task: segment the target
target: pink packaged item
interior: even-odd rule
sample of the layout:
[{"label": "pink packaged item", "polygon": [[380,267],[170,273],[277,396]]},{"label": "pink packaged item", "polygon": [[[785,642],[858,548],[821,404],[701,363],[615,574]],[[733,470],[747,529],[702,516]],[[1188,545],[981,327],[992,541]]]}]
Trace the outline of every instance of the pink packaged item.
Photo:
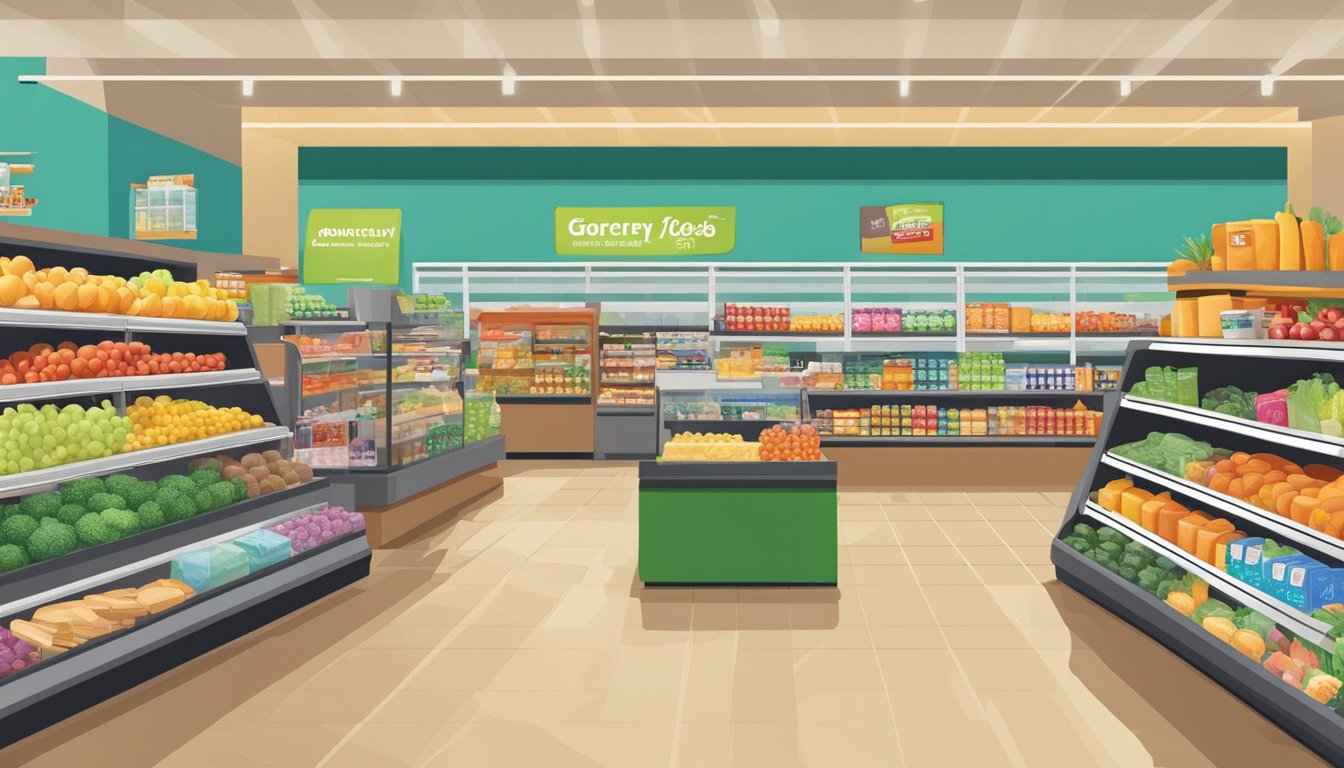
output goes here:
[{"label": "pink packaged item", "polygon": [[866,333],[874,331],[873,322],[874,318],[868,309],[857,309],[852,311],[852,331],[856,333]]},{"label": "pink packaged item", "polygon": [[1256,397],[1256,417],[1258,422],[1280,426],[1288,426],[1288,416],[1287,401],[1288,391],[1285,389],[1274,392],[1261,394]]}]

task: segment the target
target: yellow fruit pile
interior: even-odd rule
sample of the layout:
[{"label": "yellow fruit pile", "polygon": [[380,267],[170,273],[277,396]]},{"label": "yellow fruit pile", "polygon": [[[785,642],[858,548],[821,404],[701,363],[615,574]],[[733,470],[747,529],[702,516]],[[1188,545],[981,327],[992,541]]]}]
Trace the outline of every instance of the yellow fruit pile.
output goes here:
[{"label": "yellow fruit pile", "polygon": [[126,409],[132,425],[132,433],[127,436],[127,450],[133,450],[194,440],[263,426],[262,416],[248,413],[237,407],[218,408],[196,400],[175,400],[164,394],[156,398],[140,397]]},{"label": "yellow fruit pile", "polygon": [[149,279],[142,288],[122,277],[91,275],[82,267],[67,269],[59,266],[38,270],[27,256],[10,258],[0,257],[0,307],[89,312],[151,317],[182,318],[233,322],[239,317],[236,303],[228,298],[225,290],[211,287],[207,280],[169,283],[157,278]]},{"label": "yellow fruit pile", "polygon": [[670,442],[676,443],[703,444],[742,443],[744,440],[742,435],[727,433],[711,433],[683,432],[672,436]]}]

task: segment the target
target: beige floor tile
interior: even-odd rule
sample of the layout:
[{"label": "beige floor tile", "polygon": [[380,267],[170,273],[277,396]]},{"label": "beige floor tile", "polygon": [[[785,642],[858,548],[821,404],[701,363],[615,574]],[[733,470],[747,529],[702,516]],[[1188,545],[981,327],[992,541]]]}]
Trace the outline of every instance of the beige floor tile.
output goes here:
[{"label": "beige floor tile", "polygon": [[574,515],[572,520],[579,521],[612,521],[633,520],[636,516],[636,509],[630,506],[622,504],[612,505],[590,505],[582,506]]},{"label": "beige floor tile", "polygon": [[959,565],[922,565],[914,566],[915,577],[917,582],[923,585],[936,584],[980,584],[981,580],[977,572],[967,565],[961,564]]},{"label": "beige floor tile", "polygon": [[772,691],[750,691],[736,690],[731,693],[731,717],[735,725],[768,723],[783,724],[792,724],[797,722],[797,713],[794,693],[791,687],[782,688]]},{"label": "beige floor tile", "polygon": [[406,767],[419,766],[440,746],[456,732],[457,727],[453,725],[422,723],[381,723],[365,723],[355,730],[353,736],[334,753],[326,764],[335,768],[356,768],[374,765],[393,767]]},{"label": "beige floor tile", "polygon": [[843,522],[847,521],[874,520],[885,520],[886,516],[880,504],[839,504],[838,509],[838,519]]},{"label": "beige floor tile", "polygon": [[459,627],[453,630],[451,637],[445,644],[448,649],[516,649],[522,647],[528,636],[535,630],[526,626],[479,626],[473,625]]},{"label": "beige floor tile", "polygon": [[961,546],[957,547],[965,562],[977,567],[983,565],[1017,565],[1021,564],[1015,550],[1005,545],[1000,544],[996,546]]},{"label": "beige floor tile", "polygon": [[960,546],[990,546],[1003,544],[992,523],[972,521],[945,520],[940,522],[941,528],[946,537]]},{"label": "beige floor tile", "polygon": [[317,724],[324,723],[354,723],[363,721],[386,699],[388,692],[380,688],[343,690],[335,695],[332,690],[305,688],[284,692],[264,722]]},{"label": "beige floor tile", "polygon": [[924,505],[919,493],[902,491],[880,491],[872,494],[872,498],[883,505]]},{"label": "beige floor tile", "polygon": [[530,691],[581,690],[600,690],[608,688],[613,677],[615,665],[615,654],[610,650],[576,649],[547,649],[527,648],[516,651],[502,666],[490,682],[489,687],[494,690]]},{"label": "beige floor tile", "polygon": [[1057,573],[1054,565],[1028,565],[1028,569],[1039,583],[1044,584],[1057,581]]},{"label": "beige floor tile", "polygon": [[982,768],[1006,768],[1015,764],[1012,756],[1004,747],[994,729],[987,723],[955,723],[927,717],[914,717],[899,721],[898,731],[902,753],[907,765],[934,768],[962,768],[967,765]]},{"label": "beige floor tile", "polygon": [[964,505],[949,505],[929,507],[932,513],[931,519],[939,522],[956,520],[961,521],[973,521],[980,522],[984,519],[978,508],[969,504]]},{"label": "beige floor tile", "polygon": [[893,721],[893,715],[885,690],[833,690],[829,689],[813,691],[798,689],[797,694],[797,722],[804,724],[867,725],[871,724],[890,725]]},{"label": "beige floor tile", "polygon": [[386,723],[434,723],[469,722],[479,709],[473,698],[476,693],[472,690],[431,690],[406,688],[392,694],[369,718],[369,722]]},{"label": "beige floor tile", "polygon": [[1001,607],[988,588],[970,585],[925,585],[923,589],[938,622],[943,625],[982,626],[1006,626],[1014,623]]},{"label": "beige floor tile", "polygon": [[1022,585],[1039,583],[1036,575],[1025,567],[1020,565],[978,565],[974,567],[981,580],[988,585]]},{"label": "beige floor tile", "polygon": [[835,626],[829,629],[800,629],[795,627],[791,633],[794,649],[830,648],[835,649],[864,649],[873,647],[873,639],[868,626],[862,625]]},{"label": "beige floor tile", "polygon": [[356,648],[348,651],[328,666],[301,683],[304,689],[316,691],[364,691],[375,690],[390,691],[420,664],[435,652],[427,649],[390,648],[386,649]]},{"label": "beige floor tile", "polygon": [[602,690],[491,690],[475,691],[470,700],[470,710],[474,721],[494,721],[539,724],[564,723],[593,723],[601,720],[609,694]]},{"label": "beige floor tile", "polygon": [[973,504],[972,500],[966,493],[958,491],[932,491],[928,492],[920,492],[916,494],[920,502],[928,506],[961,506]]},{"label": "beige floor tile", "polygon": [[732,748],[733,764],[741,766],[768,766],[772,768],[791,768],[802,765],[798,751],[798,726],[794,724],[752,723],[737,723],[732,730]]},{"label": "beige floor tile", "polygon": [[277,766],[316,765],[354,725],[352,724],[262,724],[212,727],[184,744],[156,765],[174,768],[227,768],[240,765]]},{"label": "beige floor tile", "polygon": [[885,520],[853,522],[840,522],[840,541],[844,544],[851,547],[870,546],[894,546],[898,544],[896,536],[890,524]]},{"label": "beige floor tile", "polygon": [[1007,520],[993,522],[994,530],[1008,546],[1032,545],[1039,545],[1049,541],[1053,534],[1036,521],[1018,521]]},{"label": "beige floor tile", "polygon": [[888,768],[905,765],[895,726],[889,722],[864,724],[807,724],[799,726],[798,737],[799,752],[804,764],[811,766],[837,765],[849,768]]},{"label": "beige floor tile", "polygon": [[903,564],[908,561],[906,552],[900,546],[861,546],[857,547],[841,547],[841,552],[847,555],[849,564],[868,565],[894,565]]},{"label": "beige floor tile", "polygon": [[565,741],[557,731],[559,727],[513,722],[487,721],[466,724],[423,765],[434,768],[458,768],[462,766],[498,766],[505,768],[532,766],[545,766],[549,768],[593,768],[597,763],[579,747]]},{"label": "beige floor tile", "polygon": [[912,584],[916,582],[916,576],[912,566],[906,565],[851,565],[853,582],[856,585],[895,585]]},{"label": "beige floor tile", "polygon": [[791,625],[791,610],[789,602],[744,602],[753,597],[744,590],[741,594],[742,601],[737,605],[737,621],[739,629],[744,631],[767,630],[789,630]]},{"label": "beige floor tile", "polygon": [[792,651],[792,678],[796,683],[797,690],[809,692],[832,691],[879,691],[883,689],[882,672],[877,663],[877,652],[866,649],[824,649]]},{"label": "beige floor tile", "polygon": [[636,498],[636,489],[628,488],[608,488],[599,491],[590,499],[584,502],[585,505],[599,506],[608,505],[628,505]]},{"label": "beige floor tile", "polygon": [[581,474],[570,478],[563,483],[560,490],[601,490],[607,487],[611,478],[606,476],[590,475],[583,475]]},{"label": "beige floor tile", "polygon": [[915,521],[893,521],[891,525],[902,546],[945,546],[951,543],[938,524],[931,521],[927,522]]},{"label": "beige floor tile", "polygon": [[1004,491],[966,491],[972,502],[976,506],[999,505],[1016,505],[1020,504],[1019,500],[1014,492]]},{"label": "beige floor tile", "polygon": [[681,687],[688,651],[685,642],[666,645],[642,647],[623,647],[616,651],[615,668],[608,687],[614,691],[677,691]]},{"label": "beige floor tile", "polygon": [[860,586],[859,593],[868,626],[933,625],[935,620],[921,588],[917,586]]},{"label": "beige floor tile", "polygon": [[958,658],[976,690],[983,691],[1049,691],[1059,689],[1058,680],[1036,651],[1031,649],[982,649],[960,648],[957,652]]},{"label": "beige floor tile", "polygon": [[674,765],[678,768],[731,768],[733,764],[732,757],[732,726],[727,723],[688,723],[680,723],[680,732],[676,747],[676,756]]},{"label": "beige floor tile", "polygon": [[504,584],[482,607],[472,619],[472,623],[478,626],[536,626],[543,623],[559,603],[558,599],[549,595],[536,594],[528,590]]},{"label": "beige floor tile", "polygon": [[943,546],[909,546],[903,547],[904,554],[909,563],[916,566],[923,565],[951,565],[962,564],[966,562],[958,547],[949,545]]},{"label": "beige floor tile", "polygon": [[447,636],[452,629],[452,624],[436,625],[415,625],[392,624],[376,629],[361,641],[358,647],[365,648],[418,648],[429,649],[437,647]]},{"label": "beige floor tile", "polygon": [[917,625],[894,625],[890,626],[870,626],[873,647],[880,649],[943,649],[949,647],[941,627],[934,625],[921,626]]},{"label": "beige floor tile", "polygon": [[592,489],[575,489],[571,490],[557,490],[540,502],[540,506],[581,506],[592,502],[600,491]]},{"label": "beige floor tile", "polygon": [[966,688],[969,684],[952,651],[941,649],[877,649],[876,654],[887,690],[897,692],[949,691]]},{"label": "beige floor tile", "polygon": [[601,722],[626,723],[675,723],[678,716],[680,701],[679,691],[629,690],[614,689],[606,694],[599,718]]},{"label": "beige floor tile", "polygon": [[406,688],[416,690],[477,690],[485,688],[508,662],[520,651],[500,649],[467,649],[449,648],[436,653],[418,672],[407,680]]},{"label": "beige floor tile", "polygon": [[922,504],[884,503],[882,507],[885,517],[890,520],[903,520],[926,521],[934,519],[929,509]]}]

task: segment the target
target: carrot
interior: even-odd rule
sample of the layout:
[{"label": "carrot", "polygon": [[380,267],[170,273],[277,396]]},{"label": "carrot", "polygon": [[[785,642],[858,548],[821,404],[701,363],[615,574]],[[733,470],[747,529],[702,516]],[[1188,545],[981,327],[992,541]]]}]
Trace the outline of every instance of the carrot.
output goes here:
[{"label": "carrot", "polygon": [[1303,474],[1290,474],[1286,479],[1294,488],[1303,489],[1311,486],[1316,481],[1307,475]]},{"label": "carrot", "polygon": [[1327,246],[1329,258],[1329,262],[1328,266],[1331,271],[1344,271],[1344,238],[1339,233],[1329,238]]},{"label": "carrot", "polygon": [[1319,221],[1303,220],[1300,225],[1300,229],[1302,241],[1302,250],[1303,266],[1305,270],[1321,271],[1325,269],[1325,235],[1323,226]]},{"label": "carrot", "polygon": [[1236,471],[1238,474],[1243,475],[1250,473],[1264,473],[1270,471],[1270,465],[1262,461],[1251,459],[1237,466]]},{"label": "carrot", "polygon": [[1292,520],[1301,524],[1307,524],[1311,513],[1317,506],[1316,499],[1305,495],[1299,495],[1293,499],[1290,505],[1290,516]]},{"label": "carrot", "polygon": [[1318,507],[1311,512],[1307,522],[1308,526],[1317,531],[1324,531],[1330,519],[1331,515],[1323,509]]},{"label": "carrot", "polygon": [[1324,531],[1328,535],[1339,538],[1341,534],[1341,529],[1344,529],[1344,511],[1339,511],[1331,514],[1331,518]]}]

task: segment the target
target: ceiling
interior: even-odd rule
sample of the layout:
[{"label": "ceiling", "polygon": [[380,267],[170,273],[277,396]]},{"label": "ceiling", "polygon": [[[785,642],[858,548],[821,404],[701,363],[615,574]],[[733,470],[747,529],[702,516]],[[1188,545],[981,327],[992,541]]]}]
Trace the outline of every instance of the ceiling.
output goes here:
[{"label": "ceiling", "polygon": [[[584,75],[583,82],[520,82],[514,95],[503,94],[499,82],[406,82],[401,96],[392,96],[386,82],[258,83],[254,95],[245,98],[237,82],[189,84],[206,101],[243,106],[469,106],[722,107],[726,106],[945,107],[1297,107],[1304,119],[1344,113],[1344,0],[1318,0],[688,0],[0,0],[0,33],[6,56],[47,57],[50,75],[484,75],[497,77],[508,67],[519,75]],[[834,76],[829,82],[605,82],[611,75],[746,75]],[[1243,75],[1245,82],[1144,82],[1147,76]],[[1338,75],[1334,82],[1276,82],[1271,95],[1262,95],[1258,77]],[[905,97],[894,82],[843,82],[855,74],[914,78]],[[1134,78],[1132,94],[1122,97],[1117,81],[1070,81],[1108,76]],[[924,82],[918,77],[977,76],[977,82]],[[1063,82],[1020,82],[1022,75],[1060,75]],[[117,85],[117,89],[150,91],[155,82]]]}]

